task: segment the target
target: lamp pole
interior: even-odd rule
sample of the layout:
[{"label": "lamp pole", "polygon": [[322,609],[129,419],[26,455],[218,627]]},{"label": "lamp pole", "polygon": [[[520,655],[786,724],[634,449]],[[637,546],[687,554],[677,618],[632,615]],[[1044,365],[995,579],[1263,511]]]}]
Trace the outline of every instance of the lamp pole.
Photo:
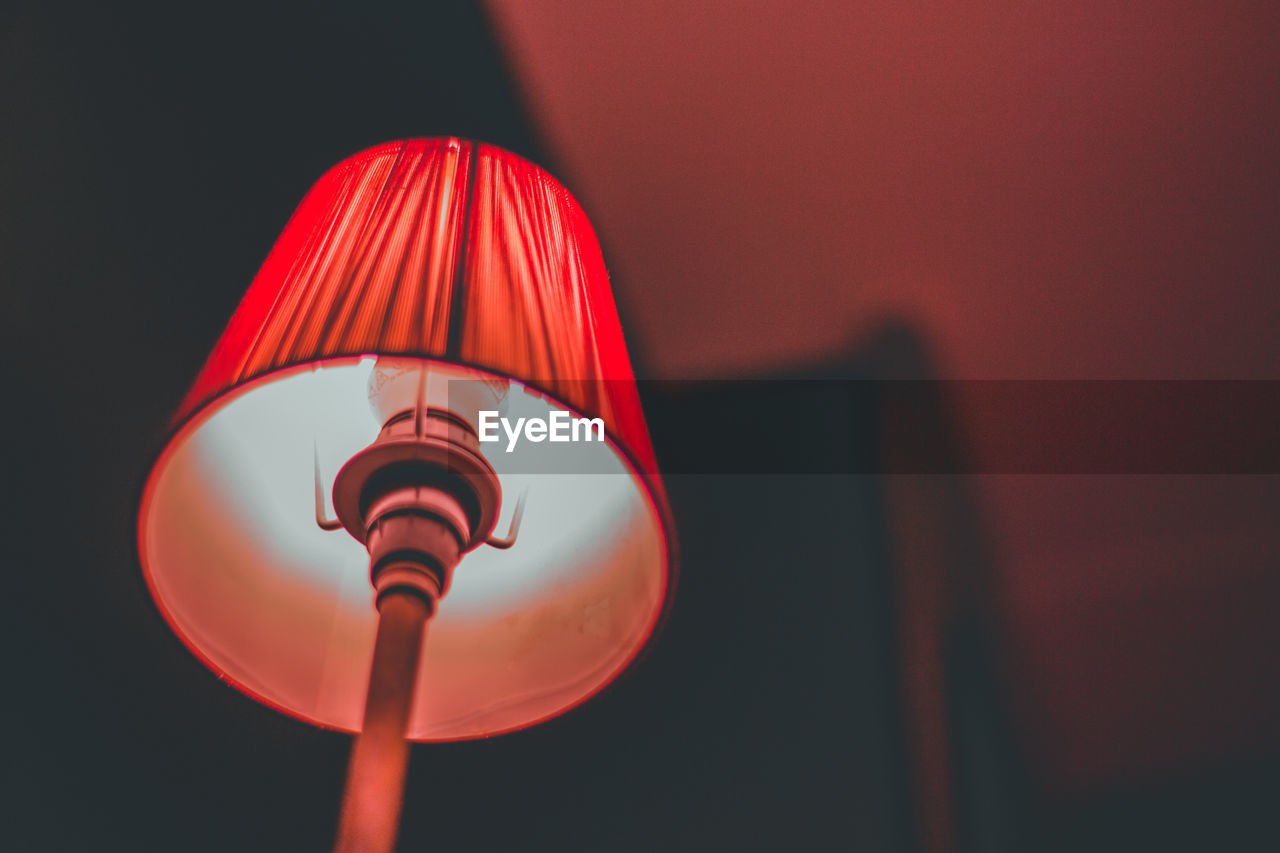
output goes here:
[{"label": "lamp pole", "polygon": [[390,853],[394,848],[401,811],[410,744],[405,738],[406,725],[412,706],[418,666],[427,623],[434,605],[415,591],[395,587],[378,599],[379,620],[362,729],[353,746],[340,816],[335,853]]}]

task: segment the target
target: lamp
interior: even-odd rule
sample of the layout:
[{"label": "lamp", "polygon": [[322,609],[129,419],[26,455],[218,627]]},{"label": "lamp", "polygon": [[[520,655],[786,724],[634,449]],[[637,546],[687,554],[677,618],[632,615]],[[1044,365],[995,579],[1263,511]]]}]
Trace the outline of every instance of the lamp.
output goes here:
[{"label": "lamp", "polygon": [[339,828],[339,850],[389,850],[394,845],[409,741],[448,741],[484,737],[525,727],[567,711],[597,692],[623,670],[649,639],[667,600],[672,571],[669,515],[597,241],[579,205],[543,170],[501,149],[457,139],[399,141],[356,154],[326,173],[304,198],[252,284],[175,418],[173,432],[148,477],[139,516],[139,553],[144,575],[161,613],[191,651],[229,683],[269,706],[316,725],[357,733]]}]

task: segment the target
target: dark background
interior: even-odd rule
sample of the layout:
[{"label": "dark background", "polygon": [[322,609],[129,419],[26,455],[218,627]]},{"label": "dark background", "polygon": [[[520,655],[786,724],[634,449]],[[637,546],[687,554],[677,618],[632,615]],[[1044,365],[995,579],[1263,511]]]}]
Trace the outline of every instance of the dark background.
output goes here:
[{"label": "dark background", "polygon": [[[10,850],[325,850],[331,841],[350,739],[297,724],[219,683],[171,634],[148,598],[134,552],[137,499],[169,418],[296,203],[319,174],[352,152],[392,138],[456,134],[494,142],[557,171],[557,155],[538,138],[484,12],[470,3],[375,10],[323,2],[293,11],[233,4],[195,10],[158,4],[119,7],[26,5],[0,12],[0,329],[6,348],[4,611],[6,749],[0,846]],[[1153,753],[1132,774],[1079,773],[1065,786],[1035,757],[1046,719],[1028,700],[995,580],[1000,540],[963,478],[676,474],[668,482],[681,543],[681,577],[671,617],[650,651],[618,684],[580,709],[534,729],[482,742],[415,747],[400,848],[459,850],[921,850],[1274,849],[1280,834],[1270,813],[1279,794],[1275,634],[1256,631],[1276,605],[1274,543],[1253,538],[1243,547],[1265,571],[1229,592],[1210,587],[1209,618],[1185,642],[1205,652],[1190,661],[1162,635],[1144,635],[1168,680],[1185,685],[1160,706],[1175,732],[1203,732],[1205,748]],[[841,410],[819,437],[791,447],[759,421],[751,394],[646,385],[646,406],[661,461],[698,453],[679,425],[742,413],[741,452],[774,454],[766,470],[786,471],[788,457],[902,455],[902,410],[873,401]],[[778,365],[760,376],[878,377],[935,373],[927,336],[907,323],[883,322],[827,360]],[[1109,652],[1081,624],[1159,624],[1159,590],[1147,600],[1073,622],[1044,653],[1087,669]],[[912,401],[905,416],[940,438],[928,451],[963,470],[966,456],[956,413],[944,395]],[[1072,696],[1050,686],[1058,726],[1095,735],[1089,756],[1113,753],[1106,716],[1073,716]],[[780,404],[802,411],[827,405],[820,384],[790,383]],[[1275,506],[1274,480],[1258,485],[1256,507]],[[632,346],[641,373],[651,357]]]}]

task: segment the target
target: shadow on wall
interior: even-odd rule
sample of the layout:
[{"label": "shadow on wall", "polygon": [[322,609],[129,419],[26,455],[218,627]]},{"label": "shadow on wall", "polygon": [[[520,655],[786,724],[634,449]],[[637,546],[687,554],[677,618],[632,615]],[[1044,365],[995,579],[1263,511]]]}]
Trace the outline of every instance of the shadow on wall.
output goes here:
[{"label": "shadow on wall", "polygon": [[851,346],[851,371],[877,380],[874,409],[875,441],[891,555],[892,595],[897,631],[901,699],[916,846],[920,851],[1018,851],[1027,849],[1025,768],[1019,758],[991,650],[995,639],[991,632],[1001,610],[994,561],[998,558],[971,480],[973,472],[962,423],[958,422],[949,384],[936,381],[939,373],[928,344],[905,322],[887,319],[865,339]]},{"label": "shadow on wall", "polygon": [[[1244,527],[1244,545],[1232,544],[1242,512],[1254,526],[1278,497],[1268,458],[1264,424],[1279,397],[1270,383],[942,382],[927,342],[907,323],[888,318],[836,358],[735,381],[651,384],[646,405],[682,534],[682,575],[669,635],[658,646],[750,663],[755,687],[789,699],[746,701],[733,680],[713,700],[742,703],[739,749],[770,732],[786,731],[791,774],[806,784],[758,783],[783,813],[870,849],[929,851],[1118,850],[1266,837],[1264,794],[1280,790],[1265,719],[1274,697],[1262,651],[1274,633],[1263,616],[1276,573],[1267,569],[1274,534]],[[1163,572],[1167,530],[1192,523],[1197,551]],[[1044,589],[1075,595],[1067,609],[1036,610]],[[724,618],[726,609],[763,615],[764,628]],[[1116,583],[1099,584],[1098,549],[1110,549],[1105,571]],[[993,487],[1010,483],[1027,505],[1018,506]],[[845,805],[818,809],[835,790]],[[823,712],[796,710],[797,696]]]},{"label": "shadow on wall", "polygon": [[[1022,773],[990,662],[988,626],[999,609],[991,571],[993,551],[970,483],[965,443],[925,342],[908,324],[888,320],[837,358],[732,381],[647,383],[641,390],[680,532],[682,573],[671,617],[654,651],[655,662],[672,673],[674,693],[698,697],[682,719],[705,750],[724,740],[717,762],[731,767],[749,756],[755,761],[720,782],[725,802],[740,802],[747,810],[719,824],[717,839],[757,845],[777,831],[777,843],[827,845],[836,837],[861,850],[1024,850]],[[740,785],[763,792],[783,827],[768,824]],[[699,718],[714,712],[721,726]]]},{"label": "shadow on wall", "polygon": [[[1276,632],[1264,603],[1278,599],[1274,526],[1260,520],[1277,501],[1272,425],[1280,398],[1275,383],[941,383],[928,346],[908,324],[890,320],[851,347],[844,375],[873,382],[869,417],[887,542],[912,837],[922,851],[1205,849],[1273,849],[1280,841],[1269,813],[1280,788],[1274,709]],[[1018,537],[1055,536],[1059,588],[1088,590],[1065,611],[1046,611],[1051,624],[1039,627],[1028,604],[1025,572],[1045,569],[1027,562],[1026,543],[997,539],[989,509],[1042,523]],[[990,503],[992,473],[1019,473],[1032,509]],[[1121,581],[1105,589],[1089,589],[1099,552]],[[1169,529],[1178,526],[1184,553],[1168,564]],[[1075,789],[1063,788],[1070,768],[1082,768]],[[1064,764],[1063,749],[1084,753]],[[1138,739],[1145,718],[1152,735]],[[1068,746],[1045,749],[1067,735]]]}]

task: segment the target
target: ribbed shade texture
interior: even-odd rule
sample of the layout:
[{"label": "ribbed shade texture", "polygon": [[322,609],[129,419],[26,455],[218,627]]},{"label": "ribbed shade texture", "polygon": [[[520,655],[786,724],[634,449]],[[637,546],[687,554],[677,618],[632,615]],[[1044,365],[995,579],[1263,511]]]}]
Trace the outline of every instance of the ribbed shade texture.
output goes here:
[{"label": "ribbed shade texture", "polygon": [[429,628],[408,736],[421,740],[465,739],[516,729],[565,711],[599,690],[628,665],[650,637],[666,601],[671,569],[669,518],[600,249],[583,211],[565,189],[540,168],[502,149],[455,138],[389,143],[351,157],[321,177],[292,216],[179,410],[172,435],[150,474],[140,511],[139,552],[145,578],[165,618],[193,652],[230,683],[267,704],[319,725],[358,731],[376,624],[367,552],[346,530],[323,529],[337,469],[371,443],[408,388],[444,388],[458,380],[475,390],[444,399],[498,400],[510,416],[602,419],[606,440],[579,444],[481,444],[502,486],[495,535],[509,527],[518,494],[528,503],[515,547],[502,551],[482,545],[464,556]]},{"label": "ribbed shade texture", "polygon": [[643,471],[653,471],[654,461],[599,244],[582,208],[554,178],[532,163],[497,147],[452,138],[400,141],[373,148],[345,160],[322,177],[300,204],[251,286],[180,409],[180,420],[229,388],[277,369],[327,358],[374,353],[426,356],[494,371],[542,389],[582,413],[602,417]]}]

